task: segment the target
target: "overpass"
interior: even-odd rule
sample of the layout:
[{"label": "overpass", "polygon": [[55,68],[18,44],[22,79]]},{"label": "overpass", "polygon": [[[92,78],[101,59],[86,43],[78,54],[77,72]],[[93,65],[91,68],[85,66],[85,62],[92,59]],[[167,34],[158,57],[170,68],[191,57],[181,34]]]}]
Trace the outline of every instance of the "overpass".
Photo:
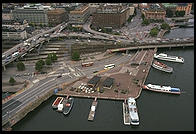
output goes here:
[{"label": "overpass", "polygon": [[41,43],[41,46],[43,42],[48,41],[49,41],[50,37],[46,38],[44,38],[45,33],[46,34],[49,34],[57,30],[60,31],[66,27],[67,26],[67,22],[66,24],[64,23],[62,23],[58,25],[57,26],[50,29],[34,36],[26,40],[25,42],[30,44],[28,48],[27,47],[25,51],[19,53],[16,57],[12,57],[11,55],[15,52],[19,51],[18,50],[18,48],[24,48],[25,43],[20,43],[11,48],[2,54],[3,55],[6,57],[9,56],[11,56],[11,58],[10,60],[2,60],[2,66],[4,69],[4,70],[6,69],[5,66],[14,61],[25,54],[33,49],[35,48],[33,47],[38,47]]},{"label": "overpass", "polygon": [[144,49],[159,48],[164,48],[179,47],[183,47],[194,46],[194,41],[192,42],[185,42],[181,43],[183,42],[180,43],[178,42],[170,44],[166,43],[168,44],[163,43],[161,44],[150,44],[148,45],[144,44],[136,46],[127,47],[125,48],[109,49],[108,48],[107,53],[110,53],[122,51],[126,51],[127,54],[128,50]]}]

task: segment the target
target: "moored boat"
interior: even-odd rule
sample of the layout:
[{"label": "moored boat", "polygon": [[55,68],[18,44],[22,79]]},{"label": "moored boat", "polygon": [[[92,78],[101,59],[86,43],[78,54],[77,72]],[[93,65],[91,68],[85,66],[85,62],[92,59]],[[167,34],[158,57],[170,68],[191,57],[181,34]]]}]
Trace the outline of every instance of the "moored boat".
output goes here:
[{"label": "moored boat", "polygon": [[172,73],[173,72],[173,68],[166,65],[166,64],[156,61],[154,61],[152,65],[153,67],[157,69],[165,72]]},{"label": "moored boat", "polygon": [[139,118],[137,109],[136,102],[134,98],[130,97],[129,99],[128,97],[128,106],[130,118],[130,123],[133,125],[139,125]]},{"label": "moored boat", "polygon": [[65,98],[62,99],[64,100],[60,102],[57,107],[57,111],[59,112],[63,112],[64,104],[63,104],[65,100]]},{"label": "moored boat", "polygon": [[74,98],[71,97],[65,100],[67,101],[64,103],[63,114],[66,115],[70,112],[73,106]]},{"label": "moored boat", "polygon": [[147,84],[148,85],[143,85],[142,88],[145,89],[158,92],[161,92],[175,94],[180,94],[180,89],[178,88],[173,88],[169,86],[163,86],[159,85]]},{"label": "moored boat", "polygon": [[159,53],[161,54],[154,54],[154,58],[161,59],[159,60],[171,61],[175,62],[184,63],[184,59],[182,57],[176,56],[171,56],[164,53]]},{"label": "moored boat", "polygon": [[63,101],[63,97],[57,97],[55,101],[53,102],[52,106],[54,109],[58,108],[58,105]]}]

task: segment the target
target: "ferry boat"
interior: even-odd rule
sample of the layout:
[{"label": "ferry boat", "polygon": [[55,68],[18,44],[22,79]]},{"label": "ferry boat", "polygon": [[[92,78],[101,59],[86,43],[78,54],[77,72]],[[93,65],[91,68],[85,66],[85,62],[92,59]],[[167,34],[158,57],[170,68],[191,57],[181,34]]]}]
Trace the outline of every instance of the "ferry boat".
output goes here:
[{"label": "ferry boat", "polygon": [[66,103],[64,103],[64,105],[63,114],[66,115],[69,113],[72,108],[74,100],[74,98],[70,97],[72,98],[66,99]]},{"label": "ferry boat", "polygon": [[173,88],[169,86],[164,86],[149,84],[145,85],[141,88],[145,89],[158,92],[161,92],[175,94],[180,94],[180,89],[178,88]]},{"label": "ferry boat", "polygon": [[184,63],[184,59],[181,57],[174,56],[170,56],[166,54],[162,53],[158,54],[159,55],[155,54],[154,53],[154,58],[156,58],[162,60],[171,61],[175,62]]},{"label": "ferry boat", "polygon": [[130,118],[130,123],[133,125],[139,125],[139,118],[137,109],[136,104],[136,102],[134,98],[130,97],[129,99],[128,97],[128,106]]},{"label": "ferry boat", "polygon": [[173,68],[168,66],[167,65],[157,61],[154,61],[152,65],[153,67],[157,69],[165,72],[172,73],[173,72]]},{"label": "ferry boat", "polygon": [[55,101],[53,102],[52,107],[55,109],[57,109],[59,104],[63,101],[63,97],[57,97]]}]

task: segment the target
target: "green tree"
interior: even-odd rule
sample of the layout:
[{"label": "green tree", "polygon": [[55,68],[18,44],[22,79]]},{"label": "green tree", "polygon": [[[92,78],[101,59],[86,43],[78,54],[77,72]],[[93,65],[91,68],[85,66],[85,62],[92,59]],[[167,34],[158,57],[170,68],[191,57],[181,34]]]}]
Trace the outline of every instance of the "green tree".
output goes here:
[{"label": "green tree", "polygon": [[151,23],[146,19],[144,19],[142,23],[142,25],[149,25]]},{"label": "green tree", "polygon": [[145,17],[143,13],[142,12],[141,18],[144,20]]},{"label": "green tree", "polygon": [[15,81],[16,82],[14,78],[12,77],[10,77],[9,83],[12,85],[14,85]]},{"label": "green tree", "polygon": [[52,64],[52,60],[47,58],[45,61],[46,65],[51,65]]},{"label": "green tree", "polygon": [[170,18],[173,17],[173,11],[170,9],[166,9],[166,17]]},{"label": "green tree", "polygon": [[176,11],[175,13],[176,17],[183,17],[185,15],[185,11]]},{"label": "green tree", "polygon": [[156,28],[152,28],[150,32],[150,34],[152,37],[156,37],[159,31],[158,27],[154,27]]},{"label": "green tree", "polygon": [[43,69],[43,65],[46,63],[42,60],[40,60],[36,62],[35,65],[35,69],[39,71],[41,71]]},{"label": "green tree", "polygon": [[79,52],[76,51],[72,53],[72,60],[78,61],[80,59],[80,55]]},{"label": "green tree", "polygon": [[43,65],[45,65],[45,64],[44,60],[41,59],[37,62],[39,62]]},{"label": "green tree", "polygon": [[57,57],[55,53],[53,53],[52,56],[52,60],[55,61],[57,60]]},{"label": "green tree", "polygon": [[23,62],[21,62],[21,61],[17,63],[17,70],[20,71],[24,71],[25,70],[25,66]]},{"label": "green tree", "polygon": [[170,24],[164,23],[162,23],[161,28],[162,29],[166,30],[170,30],[171,29],[169,25]]}]

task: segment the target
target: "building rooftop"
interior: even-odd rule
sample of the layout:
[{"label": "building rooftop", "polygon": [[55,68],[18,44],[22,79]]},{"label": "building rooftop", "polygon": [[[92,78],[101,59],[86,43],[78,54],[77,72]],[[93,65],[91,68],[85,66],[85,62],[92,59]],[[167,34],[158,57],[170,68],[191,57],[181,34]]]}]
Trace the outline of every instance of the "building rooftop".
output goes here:
[{"label": "building rooftop", "polygon": [[189,4],[187,3],[177,3],[178,6],[187,6]]},{"label": "building rooftop", "polygon": [[103,87],[111,87],[114,82],[114,78],[107,77],[103,83]]},{"label": "building rooftop", "polygon": [[86,6],[83,6],[75,8],[75,10],[69,12],[72,14],[82,13],[86,10],[88,9],[88,5],[84,5]]},{"label": "building rooftop", "polygon": [[163,7],[168,8],[173,8],[177,6],[177,4],[171,3],[162,3]]},{"label": "building rooftop", "polygon": [[58,9],[50,10],[47,12],[50,14],[58,14],[66,12],[65,11],[65,10],[61,8],[62,9]]},{"label": "building rooftop", "polygon": [[100,81],[101,77],[97,76],[95,76],[87,82],[89,83],[87,84],[91,84],[95,85]]}]

